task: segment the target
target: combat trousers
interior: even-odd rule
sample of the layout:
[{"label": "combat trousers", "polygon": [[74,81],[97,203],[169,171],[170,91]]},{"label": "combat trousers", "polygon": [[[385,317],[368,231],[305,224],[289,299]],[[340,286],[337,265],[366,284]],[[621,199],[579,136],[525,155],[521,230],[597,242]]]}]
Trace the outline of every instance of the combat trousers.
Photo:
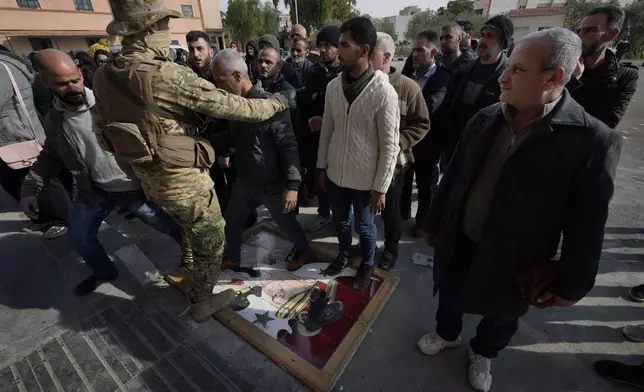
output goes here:
[{"label": "combat trousers", "polygon": [[[224,232],[225,223],[214,190],[210,189],[187,199],[177,200],[156,200],[163,208],[182,228],[182,250],[184,254],[183,266],[185,270],[186,291],[193,303],[199,302],[211,296],[220,273],[225,241]],[[190,261],[186,261],[186,252],[190,252]]]}]

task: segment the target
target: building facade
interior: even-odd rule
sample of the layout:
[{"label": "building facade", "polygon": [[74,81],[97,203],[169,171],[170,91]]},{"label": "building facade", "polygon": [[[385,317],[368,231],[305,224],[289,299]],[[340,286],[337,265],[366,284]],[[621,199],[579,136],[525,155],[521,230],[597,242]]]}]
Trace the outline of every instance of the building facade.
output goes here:
[{"label": "building facade", "polygon": [[[119,37],[109,36],[105,30],[112,17],[108,0],[0,0],[0,43],[9,48],[17,54],[23,54],[47,48],[53,48],[65,51],[86,50],[92,44],[103,38],[107,38],[114,44],[118,44]],[[185,45],[185,34],[191,30],[206,30],[207,26],[203,17],[205,4],[209,17],[209,24],[222,30],[218,0],[166,0],[166,7],[181,11],[184,18],[171,20],[170,25],[173,43]],[[216,8],[216,12],[210,12],[210,8]]]},{"label": "building facade", "polygon": [[404,40],[407,27],[412,17],[423,10],[416,6],[409,6],[399,11],[399,15],[382,18],[395,26],[396,37],[392,37],[397,41]]},{"label": "building facade", "polygon": [[474,7],[475,12],[485,17],[489,17],[506,12],[515,25],[514,38],[518,39],[528,34],[548,28],[557,27],[561,27],[564,25],[568,9],[567,9],[565,0],[474,0]]}]

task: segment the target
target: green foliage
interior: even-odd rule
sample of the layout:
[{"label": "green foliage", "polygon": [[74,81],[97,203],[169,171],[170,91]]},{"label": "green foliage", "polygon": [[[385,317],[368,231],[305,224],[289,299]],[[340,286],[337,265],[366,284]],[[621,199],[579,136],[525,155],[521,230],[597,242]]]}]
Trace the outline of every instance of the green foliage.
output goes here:
[{"label": "green foliage", "polygon": [[[409,23],[405,34],[405,38],[413,42],[421,31],[428,30],[435,30],[439,36],[442,26],[455,22],[457,20],[467,20],[471,22],[473,26],[473,35],[477,36],[486,19],[480,15],[473,13],[455,14],[445,11],[442,14],[437,11],[428,9],[413,16]],[[452,9],[456,9],[454,5]]]},{"label": "green foliage", "polygon": [[[299,22],[309,31],[318,30],[328,24],[341,22],[360,15],[356,7],[356,0],[297,0],[297,7]],[[294,0],[284,0],[285,6],[290,9],[291,21],[295,22],[295,5]]]},{"label": "green foliage", "polygon": [[472,0],[452,0],[447,3],[446,7],[441,7],[436,11],[440,15],[449,15],[456,16],[470,13],[474,13],[474,5]]},{"label": "green foliage", "polygon": [[568,10],[565,22],[563,26],[572,30],[576,30],[588,11],[597,6],[604,4],[605,2],[601,0],[568,0],[567,4]]},{"label": "green foliage", "polygon": [[278,30],[277,11],[273,4],[270,2],[261,3],[260,0],[229,0],[227,14],[227,26],[231,27],[233,31],[233,36],[242,46],[252,39],[264,34],[277,34]]},{"label": "green foliage", "polygon": [[393,38],[395,43],[398,39],[398,35],[396,31],[394,23],[389,20],[385,18],[380,19],[372,19],[373,24],[378,32],[382,32],[388,34]]}]

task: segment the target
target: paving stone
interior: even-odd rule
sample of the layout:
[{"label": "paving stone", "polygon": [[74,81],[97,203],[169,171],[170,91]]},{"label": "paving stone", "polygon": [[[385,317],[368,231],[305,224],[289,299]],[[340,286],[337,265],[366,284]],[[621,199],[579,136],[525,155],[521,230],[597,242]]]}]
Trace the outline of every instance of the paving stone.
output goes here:
[{"label": "paving stone", "polygon": [[155,364],[155,366],[160,374],[164,377],[167,382],[174,387],[175,390],[182,392],[197,392],[181,374],[177,370],[168,360],[164,358]]},{"label": "paving stone", "polygon": [[34,374],[31,369],[28,362],[27,362],[26,358],[22,358],[14,363],[18,374],[23,383],[27,392],[35,392],[40,391],[40,388]]},{"label": "paving stone", "polygon": [[143,372],[140,377],[147,385],[150,390],[154,392],[171,392],[170,388],[166,385],[164,381],[159,377],[154,368],[149,368]]},{"label": "paving stone", "polygon": [[96,330],[100,336],[106,343],[113,352],[118,360],[132,377],[133,376],[139,373],[139,368],[134,362],[127,351],[117,339],[115,335],[111,333],[104,322],[97,316],[95,316],[89,321],[98,329]]},{"label": "paving stone", "polygon": [[66,392],[86,392],[86,387],[61,347],[56,340],[54,340],[43,346],[42,349],[46,357],[58,379],[60,380]]},{"label": "paving stone", "polygon": [[111,332],[117,334],[126,349],[143,364],[144,367],[152,364],[157,358],[156,356],[147,346],[130,328],[127,324],[123,322],[120,315],[113,309],[109,308],[102,312],[101,316],[106,320],[108,328]]},{"label": "paving stone", "polygon": [[94,352],[81,335],[75,331],[71,331],[60,336],[68,348],[89,380],[95,392],[109,392],[114,390],[118,386]]},{"label": "paving stone", "polygon": [[[136,378],[131,380],[127,383],[125,385],[125,390],[129,392],[150,392],[150,391],[142,380],[138,377]],[[119,388],[113,392],[122,392]],[[155,390],[151,392],[158,392]]]},{"label": "paving stone", "polygon": [[189,343],[190,348],[200,355],[218,371],[222,373],[226,377],[238,388],[243,392],[251,392],[255,391],[255,387],[244,378],[227,365],[227,361],[218,355],[201,342],[197,341],[194,341]]},{"label": "paving stone", "polygon": [[31,364],[32,368],[37,380],[42,388],[42,392],[55,392],[56,390],[52,380],[41,359],[38,353],[34,352],[27,356],[27,361]]},{"label": "paving stone", "polygon": [[208,369],[209,366],[205,364],[202,359],[197,359],[194,354],[188,351],[184,345],[178,347],[175,351],[171,353],[169,357],[185,374],[191,378],[196,385],[204,391],[226,391],[230,389],[224,381],[220,379],[221,376],[210,369]]},{"label": "paving stone", "polygon": [[90,330],[86,332],[87,336],[92,342],[98,351],[103,357],[122,383],[126,383],[131,377],[124,365],[119,360],[114,352],[107,344],[96,330]]},{"label": "paving stone", "polygon": [[6,368],[0,370],[0,392],[19,392],[12,372],[10,368],[6,366]]},{"label": "paving stone", "polygon": [[173,344],[159,331],[157,327],[149,321],[143,313],[139,311],[128,323],[138,330],[158,353],[164,354],[168,352],[173,348]]}]

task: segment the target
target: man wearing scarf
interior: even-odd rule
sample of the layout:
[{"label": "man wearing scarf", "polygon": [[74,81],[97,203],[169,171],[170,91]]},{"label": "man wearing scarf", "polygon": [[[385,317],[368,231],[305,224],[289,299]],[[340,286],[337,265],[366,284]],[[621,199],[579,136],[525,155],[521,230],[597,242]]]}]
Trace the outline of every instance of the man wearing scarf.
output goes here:
[{"label": "man wearing scarf", "polygon": [[185,287],[191,303],[192,318],[202,323],[230,303],[236,294],[231,289],[213,296],[213,286],[218,279],[224,247],[224,222],[208,170],[215,160],[213,148],[199,133],[207,116],[239,121],[261,122],[288,108],[286,100],[280,96],[267,99],[249,100],[226,93],[187,68],[168,60],[171,37],[169,26],[170,18],[180,18],[182,13],[166,8],[161,0],[109,0],[114,19],[107,27],[108,34],[123,36],[121,52],[107,65],[98,70],[95,75],[95,90],[99,132],[106,148],[129,160],[135,173],[140,179],[147,198],[160,206],[180,225],[193,256],[193,263],[185,266]]},{"label": "man wearing scarf", "polygon": [[360,237],[360,250],[362,261],[353,282],[353,289],[361,292],[370,288],[374,264],[376,237],[375,216],[385,209],[386,194],[393,177],[399,151],[399,130],[400,112],[397,94],[387,75],[380,71],[375,71],[370,63],[377,41],[376,29],[368,18],[358,16],[341,25],[339,53],[343,73],[329,83],[325,96],[326,103],[323,117],[317,163],[318,175],[318,186],[328,192],[333,213],[333,220],[339,240],[338,258],[325,270],[326,274],[332,276],[339,274],[348,263],[351,240],[352,209],[356,220],[356,228]]}]

